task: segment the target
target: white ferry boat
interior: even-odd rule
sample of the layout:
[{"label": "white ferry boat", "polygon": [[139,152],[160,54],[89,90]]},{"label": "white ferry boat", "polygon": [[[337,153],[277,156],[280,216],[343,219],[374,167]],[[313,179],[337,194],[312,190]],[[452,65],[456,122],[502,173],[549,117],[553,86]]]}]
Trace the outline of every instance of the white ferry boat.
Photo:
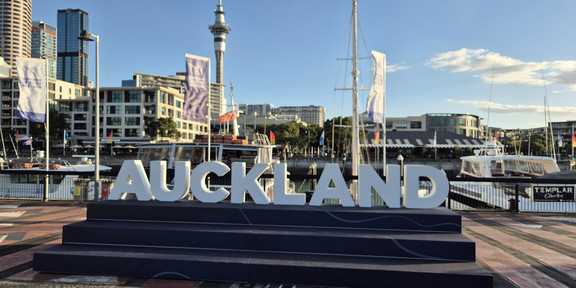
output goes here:
[{"label": "white ferry boat", "polygon": [[[245,162],[247,170],[251,169],[255,164],[262,163],[279,163],[278,159],[274,157],[273,150],[276,146],[271,144],[266,136],[260,134],[237,136],[229,134],[220,135],[212,134],[210,144],[206,134],[192,142],[154,143],[140,145],[137,158],[142,161],[144,167],[149,168],[150,161],[165,160],[167,163],[167,169],[173,169],[176,161],[190,161],[192,169],[201,163],[208,161],[219,161],[231,167],[232,163],[239,162]],[[220,177],[211,177],[209,181],[209,186],[214,189],[220,187],[230,189],[231,185],[230,173]],[[273,179],[270,177],[260,177],[260,184],[266,193],[271,197],[273,196]],[[273,175],[272,165],[263,173]]]},{"label": "white ferry boat", "polygon": [[[44,185],[45,181],[46,161],[42,158],[34,158],[28,161],[21,158],[10,161],[3,161],[2,166],[2,173],[0,173],[0,198],[12,198],[43,199],[45,191]],[[50,159],[49,169],[49,188],[47,197],[51,200],[70,200],[74,199],[75,179],[82,178],[91,178],[92,174],[95,170],[95,166],[89,158],[83,158],[76,163],[71,163],[65,160],[59,159]],[[113,169],[108,166],[100,165],[100,171],[105,171]],[[84,200],[91,199],[89,195],[84,195]]]},{"label": "white ferry boat", "polygon": [[[551,157],[541,156],[508,155],[503,152],[503,145],[496,141],[487,141],[486,146],[475,151],[475,155],[462,157],[462,166],[458,176],[463,181],[452,181],[450,190],[458,197],[462,197],[465,202],[472,202],[477,204],[506,209],[514,208],[517,204],[520,211],[548,212],[576,212],[574,193],[576,185],[572,184],[548,184],[541,181],[533,183],[503,181],[499,182],[493,180],[504,179],[536,179],[545,178],[561,172],[555,160]],[[465,181],[469,179],[479,179],[485,178],[487,182]],[[517,184],[518,186],[518,203],[515,203]]]}]

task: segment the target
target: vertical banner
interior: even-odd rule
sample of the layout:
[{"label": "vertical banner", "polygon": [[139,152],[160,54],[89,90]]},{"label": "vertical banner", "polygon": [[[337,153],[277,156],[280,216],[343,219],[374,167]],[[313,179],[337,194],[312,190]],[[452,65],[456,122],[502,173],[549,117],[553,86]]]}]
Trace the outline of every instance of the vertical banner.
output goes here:
[{"label": "vertical banner", "polygon": [[16,112],[16,116],[23,119],[34,122],[45,122],[46,114],[47,89],[46,66],[46,60],[27,58],[17,58],[17,67],[19,90],[20,95]]},{"label": "vertical banner", "polygon": [[319,145],[322,146],[324,145],[325,135],[324,133],[326,132],[323,131],[319,139]]},{"label": "vertical banner", "polygon": [[270,132],[270,140],[272,144],[275,144],[275,135],[271,130]]},{"label": "vertical banner", "polygon": [[207,58],[186,54],[186,68],[185,93],[183,111],[183,120],[195,121],[203,123],[207,123],[208,106],[209,96],[209,78],[210,60]]},{"label": "vertical banner", "polygon": [[373,50],[371,53],[374,59],[374,72],[371,90],[368,98],[367,107],[367,116],[372,119],[376,123],[385,123],[384,107],[385,103],[385,82],[386,58],[385,54],[380,53]]}]

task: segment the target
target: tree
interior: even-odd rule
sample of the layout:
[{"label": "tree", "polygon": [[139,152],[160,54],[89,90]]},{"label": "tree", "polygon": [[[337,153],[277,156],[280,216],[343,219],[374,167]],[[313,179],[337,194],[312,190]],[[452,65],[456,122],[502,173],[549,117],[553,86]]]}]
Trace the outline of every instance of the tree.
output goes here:
[{"label": "tree", "polygon": [[[332,119],[326,120],[324,125],[325,131],[325,145],[331,149],[332,147],[332,141],[334,141],[334,149],[336,154],[341,154],[345,152],[349,149],[351,145],[352,133],[352,117],[336,117]],[[334,128],[334,135],[332,135],[332,128],[333,122],[336,126]]]},{"label": "tree", "polygon": [[[57,110],[51,109],[49,111],[49,132],[51,141],[64,138],[64,131],[70,129],[70,126],[66,114],[60,113]],[[45,123],[34,122],[30,122],[30,136],[40,141],[46,137]]]},{"label": "tree", "polygon": [[157,120],[158,121],[153,121],[147,124],[145,129],[145,133],[152,139],[157,139],[158,137],[163,138],[170,138],[178,140],[180,139],[181,135],[180,131],[178,131],[176,124],[172,118],[168,117],[164,117]]}]

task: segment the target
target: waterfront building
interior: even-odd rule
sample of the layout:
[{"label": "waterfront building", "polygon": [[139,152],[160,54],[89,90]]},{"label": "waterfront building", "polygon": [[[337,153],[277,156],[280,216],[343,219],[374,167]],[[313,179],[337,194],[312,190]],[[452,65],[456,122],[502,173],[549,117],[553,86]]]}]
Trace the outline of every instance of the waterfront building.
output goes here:
[{"label": "waterfront building", "polygon": [[178,73],[174,76],[165,76],[149,74],[141,73],[134,73],[132,80],[122,80],[122,87],[153,87],[158,86],[162,87],[171,88],[180,91],[181,94],[184,94],[184,89],[185,73]]},{"label": "waterfront building", "polygon": [[321,106],[310,105],[308,106],[283,106],[273,109],[273,114],[282,115],[296,115],[304,122],[310,125],[318,125],[323,128],[325,120],[325,109]]},{"label": "waterfront building", "polygon": [[267,115],[273,113],[274,109],[274,105],[270,104],[239,104],[239,108],[238,109],[247,115],[251,115],[255,113],[259,115]]},{"label": "waterfront building", "polygon": [[[176,90],[183,95],[185,94],[185,88],[184,84],[185,80],[185,73],[179,72],[174,76],[165,76],[141,73],[134,73],[132,80],[122,80],[122,87],[164,87]],[[209,94],[211,106],[210,115],[213,124],[217,124],[217,118],[226,112],[227,101],[223,96],[226,85],[215,83],[210,83],[210,94]]]},{"label": "waterfront building", "polygon": [[[1,125],[3,129],[13,131],[14,135],[17,131],[22,136],[29,136],[29,122],[16,116],[16,110],[19,98],[19,89],[17,77],[0,77],[0,84],[1,106],[0,113]],[[84,87],[82,86],[52,78],[48,78],[48,87],[49,107],[66,114],[72,123],[74,121],[69,106],[60,104],[60,101],[65,100],[75,101],[79,102],[83,101],[88,102],[88,96],[81,97],[84,93]],[[89,109],[86,107],[80,111],[84,118],[88,118]]]},{"label": "waterfront building", "polygon": [[57,78],[57,30],[56,28],[41,21],[32,21],[32,35],[31,58],[46,59],[47,63],[47,72],[49,78]]},{"label": "waterfront building", "polygon": [[[430,131],[447,132],[474,138],[482,138],[481,118],[478,116],[470,114],[446,113],[429,113],[419,116],[397,117],[386,117],[386,131]],[[365,124],[374,124],[371,120],[363,114],[362,119]],[[374,130],[374,128],[367,128],[370,130]]]},{"label": "waterfront building", "polygon": [[27,58],[31,58],[31,48],[32,6],[32,0],[0,0],[0,57],[3,57],[6,62],[11,68],[11,76],[17,76],[16,63],[16,58],[20,57]]},{"label": "waterfront building", "polygon": [[[155,86],[157,87],[100,87],[100,102],[101,106],[100,117],[100,135],[103,142],[107,142],[111,133],[115,143],[143,143],[156,140],[146,136],[145,129],[149,123],[164,117],[169,117],[173,119],[182,136],[180,141],[192,141],[198,135],[206,135],[208,129],[206,124],[191,121],[183,120],[182,116],[184,95],[177,90],[171,88]],[[84,143],[93,143],[95,132],[92,123],[95,123],[94,115],[95,109],[94,105],[95,97],[79,97],[75,99],[68,99],[59,101],[60,108],[64,107],[70,115],[72,132],[77,141]],[[89,112],[90,117],[85,116]]]},{"label": "waterfront building", "polygon": [[257,126],[260,125],[264,125],[266,128],[270,125],[279,125],[291,122],[302,123],[301,119],[296,115],[261,114],[255,113],[243,114],[243,113],[238,116],[237,121],[239,128],[239,134],[249,134],[254,133]]},{"label": "waterfront building", "polygon": [[83,30],[89,30],[89,17],[87,13],[79,9],[63,9],[58,11],[57,18],[57,27],[58,31],[57,38],[57,79],[84,86],[88,86],[88,66],[89,42],[77,39],[81,34]]}]

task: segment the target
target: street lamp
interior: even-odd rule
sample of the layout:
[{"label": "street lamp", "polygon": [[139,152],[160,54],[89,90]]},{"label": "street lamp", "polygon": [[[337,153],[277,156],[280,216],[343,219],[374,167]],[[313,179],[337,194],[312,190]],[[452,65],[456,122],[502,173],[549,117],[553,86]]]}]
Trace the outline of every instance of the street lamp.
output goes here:
[{"label": "street lamp", "polygon": [[96,109],[95,114],[95,145],[94,149],[95,157],[95,171],[94,175],[95,189],[95,201],[99,200],[100,196],[100,177],[99,173],[100,159],[99,155],[100,149],[100,120],[100,108],[99,85],[99,36],[90,33],[86,30],[83,30],[78,38],[79,40],[84,41],[94,41],[95,39],[96,49],[95,60],[96,64],[95,87],[95,95],[96,93],[95,102]]}]

